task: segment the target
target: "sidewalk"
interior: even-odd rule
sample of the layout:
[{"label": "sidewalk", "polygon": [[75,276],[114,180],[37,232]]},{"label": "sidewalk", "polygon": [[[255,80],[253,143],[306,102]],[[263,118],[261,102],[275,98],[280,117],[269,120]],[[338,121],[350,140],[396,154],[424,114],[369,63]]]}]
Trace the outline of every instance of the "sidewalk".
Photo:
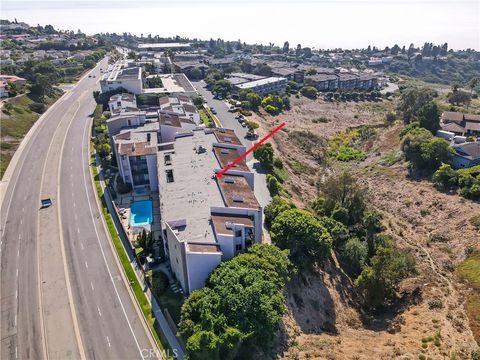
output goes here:
[{"label": "sidewalk", "polygon": [[[184,357],[184,351],[180,343],[173,332],[158,303],[144,280],[143,272],[138,267],[129,240],[124,231],[117,214],[114,208],[110,194],[104,182],[103,173],[97,165],[97,167],[101,186],[104,192],[105,202],[114,222],[117,232],[121,240],[128,257],[131,265],[140,284],[143,284],[144,292],[150,304],[155,317],[162,330],[164,336],[168,342],[171,349],[176,350],[177,357],[175,358],[182,360]],[[99,164],[98,155],[96,155],[96,163]]]}]

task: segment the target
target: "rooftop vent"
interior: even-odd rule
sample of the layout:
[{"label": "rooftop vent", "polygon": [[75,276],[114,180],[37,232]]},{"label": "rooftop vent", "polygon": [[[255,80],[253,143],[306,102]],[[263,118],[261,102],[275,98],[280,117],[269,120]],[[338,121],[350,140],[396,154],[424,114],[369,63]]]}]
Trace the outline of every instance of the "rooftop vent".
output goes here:
[{"label": "rooftop vent", "polygon": [[222,149],[221,152],[223,154],[229,154],[229,150],[227,149]]},{"label": "rooftop vent", "polygon": [[231,184],[235,183],[235,181],[233,177],[225,177],[224,183],[225,181],[225,183],[229,183]]},{"label": "rooftop vent", "polygon": [[228,137],[225,137],[224,139],[225,143],[231,143],[232,142],[232,138]]},{"label": "rooftop vent", "polygon": [[227,131],[223,128],[221,128],[220,127],[219,132],[224,133]]},{"label": "rooftop vent", "polygon": [[233,197],[233,201],[236,202],[244,202],[244,200],[243,196],[239,195],[234,195]]}]

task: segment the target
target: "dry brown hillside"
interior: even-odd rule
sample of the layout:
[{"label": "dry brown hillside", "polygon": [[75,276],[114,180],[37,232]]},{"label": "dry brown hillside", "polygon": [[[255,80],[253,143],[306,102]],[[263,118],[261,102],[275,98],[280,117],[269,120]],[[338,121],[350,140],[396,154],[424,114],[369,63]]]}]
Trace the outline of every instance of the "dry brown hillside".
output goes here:
[{"label": "dry brown hillside", "polygon": [[398,159],[400,125],[379,129],[377,135],[365,143],[364,148],[368,155],[365,161],[344,163],[330,160],[327,167],[315,160],[315,153],[305,151],[305,143],[292,141],[288,134],[296,130],[307,130],[313,134],[307,146],[317,145],[319,151],[329,137],[352,126],[383,123],[386,112],[394,108],[392,103],[346,103],[336,104],[302,99],[292,99],[292,110],[275,118],[265,114],[254,116],[261,125],[260,134],[266,133],[277,121],[287,121],[287,131],[276,134],[273,141],[277,156],[281,157],[290,174],[284,186],[296,204],[305,207],[316,195],[316,179],[332,169],[347,169],[355,174],[360,182],[368,185],[371,202],[383,214],[386,232],[393,236],[397,246],[414,255],[417,261],[418,275],[402,283],[403,297],[396,308],[396,312],[369,319],[362,318],[356,306],[356,291],[351,279],[342,271],[335,259],[312,273],[298,275],[287,288],[286,293],[288,310],[272,351],[275,357],[292,359],[470,359],[472,351],[478,350],[465,308],[465,296],[468,290],[458,281],[454,269],[466,256],[466,248],[479,245],[480,233],[468,222],[472,216],[480,213],[480,205],[453,194],[445,194],[435,189],[429,181],[409,178],[406,163]]}]

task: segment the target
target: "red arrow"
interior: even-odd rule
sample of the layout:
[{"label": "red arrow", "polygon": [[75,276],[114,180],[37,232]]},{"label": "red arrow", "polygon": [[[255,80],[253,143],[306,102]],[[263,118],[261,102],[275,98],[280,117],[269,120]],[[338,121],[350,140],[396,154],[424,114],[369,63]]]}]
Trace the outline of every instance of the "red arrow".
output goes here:
[{"label": "red arrow", "polygon": [[227,167],[216,173],[217,178],[221,178],[225,172],[232,168],[233,167],[239,162],[246,157],[246,156],[257,148],[275,133],[279,130],[284,126],[287,124],[283,121],[282,123],[272,130],[269,134],[264,137],[247,151],[243,154],[237,158],[229,165]]}]

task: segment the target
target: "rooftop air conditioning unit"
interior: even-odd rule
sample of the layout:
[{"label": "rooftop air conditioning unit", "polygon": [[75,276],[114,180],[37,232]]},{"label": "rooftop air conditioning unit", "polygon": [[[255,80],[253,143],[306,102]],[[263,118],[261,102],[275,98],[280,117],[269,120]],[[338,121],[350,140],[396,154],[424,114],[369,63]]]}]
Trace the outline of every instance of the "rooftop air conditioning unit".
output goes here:
[{"label": "rooftop air conditioning unit", "polygon": [[225,178],[224,182],[227,183],[231,183],[231,184],[235,183],[235,181],[233,177],[225,177]]},{"label": "rooftop air conditioning unit", "polygon": [[236,202],[244,202],[244,200],[243,196],[239,195],[234,195],[233,197],[233,201]]}]

